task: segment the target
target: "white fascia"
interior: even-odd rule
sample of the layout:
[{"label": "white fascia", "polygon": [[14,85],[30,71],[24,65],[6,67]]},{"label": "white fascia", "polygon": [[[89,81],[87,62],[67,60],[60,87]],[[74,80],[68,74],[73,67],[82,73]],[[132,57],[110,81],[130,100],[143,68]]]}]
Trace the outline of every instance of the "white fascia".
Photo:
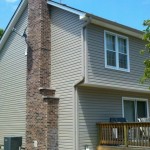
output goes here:
[{"label": "white fascia", "polygon": [[2,39],[0,41],[0,52],[3,47],[5,43],[13,29],[17,22],[24,10],[27,5],[27,0],[22,0],[22,1],[19,7],[15,13],[12,19],[6,29],[3,36],[2,35]]},{"label": "white fascia", "polygon": [[79,11],[74,9],[61,4],[56,3],[51,1],[48,1],[47,4],[51,5],[56,7],[70,12],[75,14],[79,15],[79,19],[82,20],[86,19],[86,13]]}]

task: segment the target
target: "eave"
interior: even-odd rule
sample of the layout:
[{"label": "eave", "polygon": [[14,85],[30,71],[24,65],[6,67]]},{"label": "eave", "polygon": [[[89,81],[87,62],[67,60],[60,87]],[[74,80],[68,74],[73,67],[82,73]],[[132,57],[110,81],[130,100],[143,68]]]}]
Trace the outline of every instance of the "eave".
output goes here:
[{"label": "eave", "polygon": [[22,0],[20,3],[20,4],[17,9],[9,23],[6,28],[2,37],[0,41],[0,52],[3,47],[9,36],[17,22],[24,10],[28,3],[27,0]]},{"label": "eave", "polygon": [[66,5],[57,3],[52,1],[48,1],[47,4],[51,5],[58,8],[62,9],[75,14],[79,15],[79,19],[85,19],[86,17],[86,13],[82,11],[72,8]]},{"label": "eave", "polygon": [[111,21],[103,18],[99,17],[89,14],[86,15],[86,16],[91,18],[91,23],[93,23],[93,24],[101,26],[108,29],[113,30],[118,32],[123,33],[127,35],[129,35],[137,38],[142,39],[143,33],[145,33],[141,31],[127,26]]},{"label": "eave", "polygon": [[150,94],[150,91],[148,87],[147,86],[147,90],[144,86],[144,89],[141,84],[141,89],[140,87],[138,88],[126,86],[111,85],[109,84],[100,84],[88,83],[84,83],[82,84],[81,85],[81,86],[90,87],[100,88],[114,90],[122,91],[133,92],[141,93]]}]

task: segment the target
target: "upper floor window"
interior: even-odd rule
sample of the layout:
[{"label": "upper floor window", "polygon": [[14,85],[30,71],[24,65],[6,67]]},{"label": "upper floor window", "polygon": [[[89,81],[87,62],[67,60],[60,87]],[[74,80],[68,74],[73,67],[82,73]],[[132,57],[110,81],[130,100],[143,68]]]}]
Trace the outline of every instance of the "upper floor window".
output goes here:
[{"label": "upper floor window", "polygon": [[110,68],[118,70],[126,71],[128,72],[130,71],[129,64],[129,53],[128,38],[124,36],[116,34],[111,32],[105,31],[105,40],[104,38],[105,44],[105,66],[106,68]]}]

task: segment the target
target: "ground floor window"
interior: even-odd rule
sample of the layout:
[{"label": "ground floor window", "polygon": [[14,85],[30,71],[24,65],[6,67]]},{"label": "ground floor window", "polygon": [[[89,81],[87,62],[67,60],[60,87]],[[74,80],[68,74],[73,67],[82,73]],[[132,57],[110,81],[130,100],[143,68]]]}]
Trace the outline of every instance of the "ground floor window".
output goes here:
[{"label": "ground floor window", "polygon": [[128,122],[136,122],[137,120],[137,118],[144,118],[149,117],[148,110],[148,101],[147,99],[133,98],[123,98],[123,102],[121,103],[123,103],[122,108],[123,106],[122,110],[123,108],[123,117],[125,117]]}]

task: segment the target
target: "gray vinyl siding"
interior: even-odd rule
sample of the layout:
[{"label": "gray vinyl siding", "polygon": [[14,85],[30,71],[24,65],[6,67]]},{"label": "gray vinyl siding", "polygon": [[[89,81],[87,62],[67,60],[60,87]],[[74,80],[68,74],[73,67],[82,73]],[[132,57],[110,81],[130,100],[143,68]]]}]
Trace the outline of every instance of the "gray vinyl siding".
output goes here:
[{"label": "gray vinyl siding", "polygon": [[112,69],[105,68],[105,64],[104,47],[104,30],[110,31],[114,33],[116,33],[116,32],[99,26],[93,25],[89,25],[88,28],[87,33],[88,37],[87,42],[88,40],[88,82],[92,84],[101,85],[101,84],[105,85],[109,85],[113,86],[113,85],[121,87],[128,87],[140,89],[146,89],[149,85],[147,84],[141,85],[139,81],[143,73],[143,67],[144,56],[140,55],[140,50],[144,49],[145,42],[140,39],[135,38],[130,36],[119,33],[121,35],[127,36],[129,39],[129,50],[130,68],[130,72],[126,72]]},{"label": "gray vinyl siding", "polygon": [[[98,142],[98,131],[96,125],[96,123],[101,122],[108,122],[111,116],[112,117],[122,117],[122,97],[126,97],[141,98],[150,99],[150,95],[146,94],[135,93],[119,91],[105,89],[92,88],[80,87],[78,90],[79,98],[78,103],[79,117],[78,115],[79,125],[79,150],[84,150],[84,145],[89,145],[90,150],[95,150]],[[150,105],[150,100],[149,103]]]},{"label": "gray vinyl siding", "polygon": [[[4,137],[11,136],[22,136],[23,138],[23,146],[25,142],[25,136],[26,114],[26,58],[25,54],[26,46],[25,42],[23,38],[14,33],[11,33],[6,43],[0,52],[0,145],[4,145],[3,144]],[[15,26],[17,32],[21,34],[23,33],[27,25],[27,8],[26,8]]]},{"label": "gray vinyl siding", "polygon": [[59,150],[69,150],[74,149],[74,112],[73,89],[73,84],[79,80],[81,75],[81,41],[81,27],[82,21],[79,20],[79,16],[63,10],[53,7],[52,10],[51,14],[52,18],[51,33],[52,31],[51,40],[52,47],[51,54],[51,70],[52,73],[51,78],[52,86],[56,91],[56,96],[60,98],[59,103]]}]

